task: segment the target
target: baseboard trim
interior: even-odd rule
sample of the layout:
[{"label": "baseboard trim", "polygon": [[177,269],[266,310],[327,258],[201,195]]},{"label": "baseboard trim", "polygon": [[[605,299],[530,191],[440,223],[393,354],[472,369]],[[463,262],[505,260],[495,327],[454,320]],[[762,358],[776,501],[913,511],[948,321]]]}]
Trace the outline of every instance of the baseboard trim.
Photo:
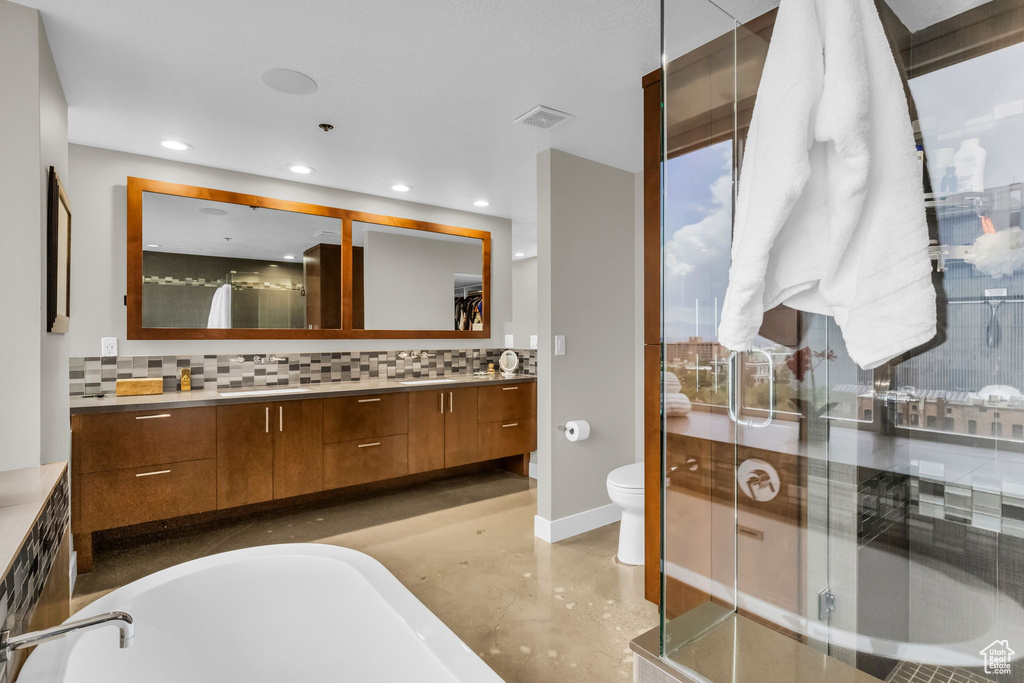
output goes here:
[{"label": "baseboard trim", "polygon": [[555,543],[592,530],[621,521],[621,509],[615,504],[606,505],[555,520],[547,520],[539,515],[535,516],[535,536],[549,543]]},{"label": "baseboard trim", "polygon": [[536,480],[538,479],[538,465],[536,461],[530,461],[529,466],[528,473],[530,478]]}]

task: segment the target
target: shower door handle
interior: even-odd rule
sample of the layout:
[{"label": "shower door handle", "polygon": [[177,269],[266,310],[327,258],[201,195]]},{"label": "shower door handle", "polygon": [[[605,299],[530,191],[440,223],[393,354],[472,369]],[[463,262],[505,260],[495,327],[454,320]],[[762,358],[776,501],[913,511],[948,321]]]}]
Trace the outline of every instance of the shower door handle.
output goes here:
[{"label": "shower door handle", "polygon": [[737,367],[740,356],[739,352],[731,352],[727,366],[727,391],[728,397],[727,406],[730,419],[735,423],[742,426],[753,428],[763,428],[769,426],[774,418],[775,386],[773,363],[771,356],[767,351],[757,348],[752,348],[747,352],[761,354],[768,363],[769,400],[768,415],[765,420],[756,420],[752,418],[740,418],[739,414],[741,406],[741,390],[742,379]]}]

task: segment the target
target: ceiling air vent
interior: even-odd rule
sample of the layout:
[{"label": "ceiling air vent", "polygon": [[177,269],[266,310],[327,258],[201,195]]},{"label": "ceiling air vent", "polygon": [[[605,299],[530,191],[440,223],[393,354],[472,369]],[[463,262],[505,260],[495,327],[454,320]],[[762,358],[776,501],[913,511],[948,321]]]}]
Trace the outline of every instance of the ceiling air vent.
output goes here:
[{"label": "ceiling air vent", "polygon": [[574,118],[573,115],[544,106],[537,106],[526,113],[515,119],[515,122],[546,130],[552,129]]}]

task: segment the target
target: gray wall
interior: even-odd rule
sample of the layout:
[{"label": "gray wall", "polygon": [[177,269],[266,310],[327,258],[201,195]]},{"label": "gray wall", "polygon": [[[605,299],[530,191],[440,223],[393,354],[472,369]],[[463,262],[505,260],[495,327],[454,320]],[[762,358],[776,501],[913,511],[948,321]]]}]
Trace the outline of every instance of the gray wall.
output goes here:
[{"label": "gray wall", "polygon": [[68,364],[66,336],[45,333],[46,194],[48,166],[53,165],[66,184],[70,181],[67,166],[67,106],[38,11],[0,0],[0,93],[4,93],[0,113],[0,149],[4,150],[0,170],[0,234],[4,236],[3,251],[8,255],[4,286],[0,291],[0,313],[4,321],[4,332],[0,337],[0,355],[6,360],[5,389],[0,400],[0,469],[8,469],[67,459],[69,450],[67,371]]},{"label": "gray wall", "polygon": [[538,335],[538,282],[537,275],[538,261],[537,256],[513,261],[512,268],[512,286],[513,324],[510,332],[514,337],[514,347],[519,348],[529,348],[530,335]]},{"label": "gray wall", "polygon": [[[120,355],[143,355],[265,352],[271,342],[256,340],[211,341],[197,340],[152,341],[126,341],[125,281],[126,223],[125,177],[134,176],[252,194],[453,225],[492,232],[492,340],[474,340],[481,347],[501,345],[503,324],[511,321],[511,222],[506,219],[213,168],[174,161],[76,145],[70,145],[70,163],[77,182],[69,187],[71,205],[74,209],[75,233],[72,248],[75,263],[89,263],[88,272],[80,266],[72,275],[72,298],[79,320],[72,326],[70,356],[98,356],[100,337],[115,336],[120,338]],[[409,340],[290,341],[287,349],[298,352],[315,351],[395,350],[409,347]],[[451,348],[451,340],[417,340],[416,349]]]},{"label": "gray wall", "polygon": [[365,236],[364,257],[364,329],[412,329],[449,330],[454,328],[454,277],[456,273],[474,274],[481,273],[481,243],[473,245],[407,235],[368,231]]},{"label": "gray wall", "polygon": [[[606,489],[606,475],[613,469],[635,460],[635,266],[635,174],[549,149],[538,156],[538,305],[540,340],[538,355],[539,445],[538,516],[553,521],[610,504]],[[593,427],[588,441],[569,443],[556,427],[573,418],[587,419]],[[553,338],[557,334],[566,335],[567,355],[554,357]]]}]

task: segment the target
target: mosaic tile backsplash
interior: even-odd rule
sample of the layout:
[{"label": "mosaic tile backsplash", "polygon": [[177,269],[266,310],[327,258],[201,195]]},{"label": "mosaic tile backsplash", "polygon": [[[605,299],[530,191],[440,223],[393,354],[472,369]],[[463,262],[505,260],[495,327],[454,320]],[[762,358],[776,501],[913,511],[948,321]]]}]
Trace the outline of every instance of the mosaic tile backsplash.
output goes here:
[{"label": "mosaic tile backsplash", "polygon": [[[69,474],[67,469],[56,485],[10,568],[0,582],[0,609],[6,617],[1,626],[13,634],[20,634],[25,632],[70,521],[70,495]],[[0,662],[0,683],[7,683],[8,673],[5,663]]]},{"label": "mosaic tile backsplash", "polygon": [[[117,379],[144,378],[163,378],[165,392],[177,391],[179,387],[178,370],[191,367],[193,390],[264,386],[279,386],[356,381],[380,378],[426,378],[468,374],[487,370],[489,362],[498,367],[498,358],[505,349],[464,349],[458,350],[412,351],[326,352],[270,354],[171,355],[159,356],[79,357],[70,359],[70,396],[114,393]],[[535,376],[537,372],[537,351],[515,349],[520,359],[517,374]]]}]

